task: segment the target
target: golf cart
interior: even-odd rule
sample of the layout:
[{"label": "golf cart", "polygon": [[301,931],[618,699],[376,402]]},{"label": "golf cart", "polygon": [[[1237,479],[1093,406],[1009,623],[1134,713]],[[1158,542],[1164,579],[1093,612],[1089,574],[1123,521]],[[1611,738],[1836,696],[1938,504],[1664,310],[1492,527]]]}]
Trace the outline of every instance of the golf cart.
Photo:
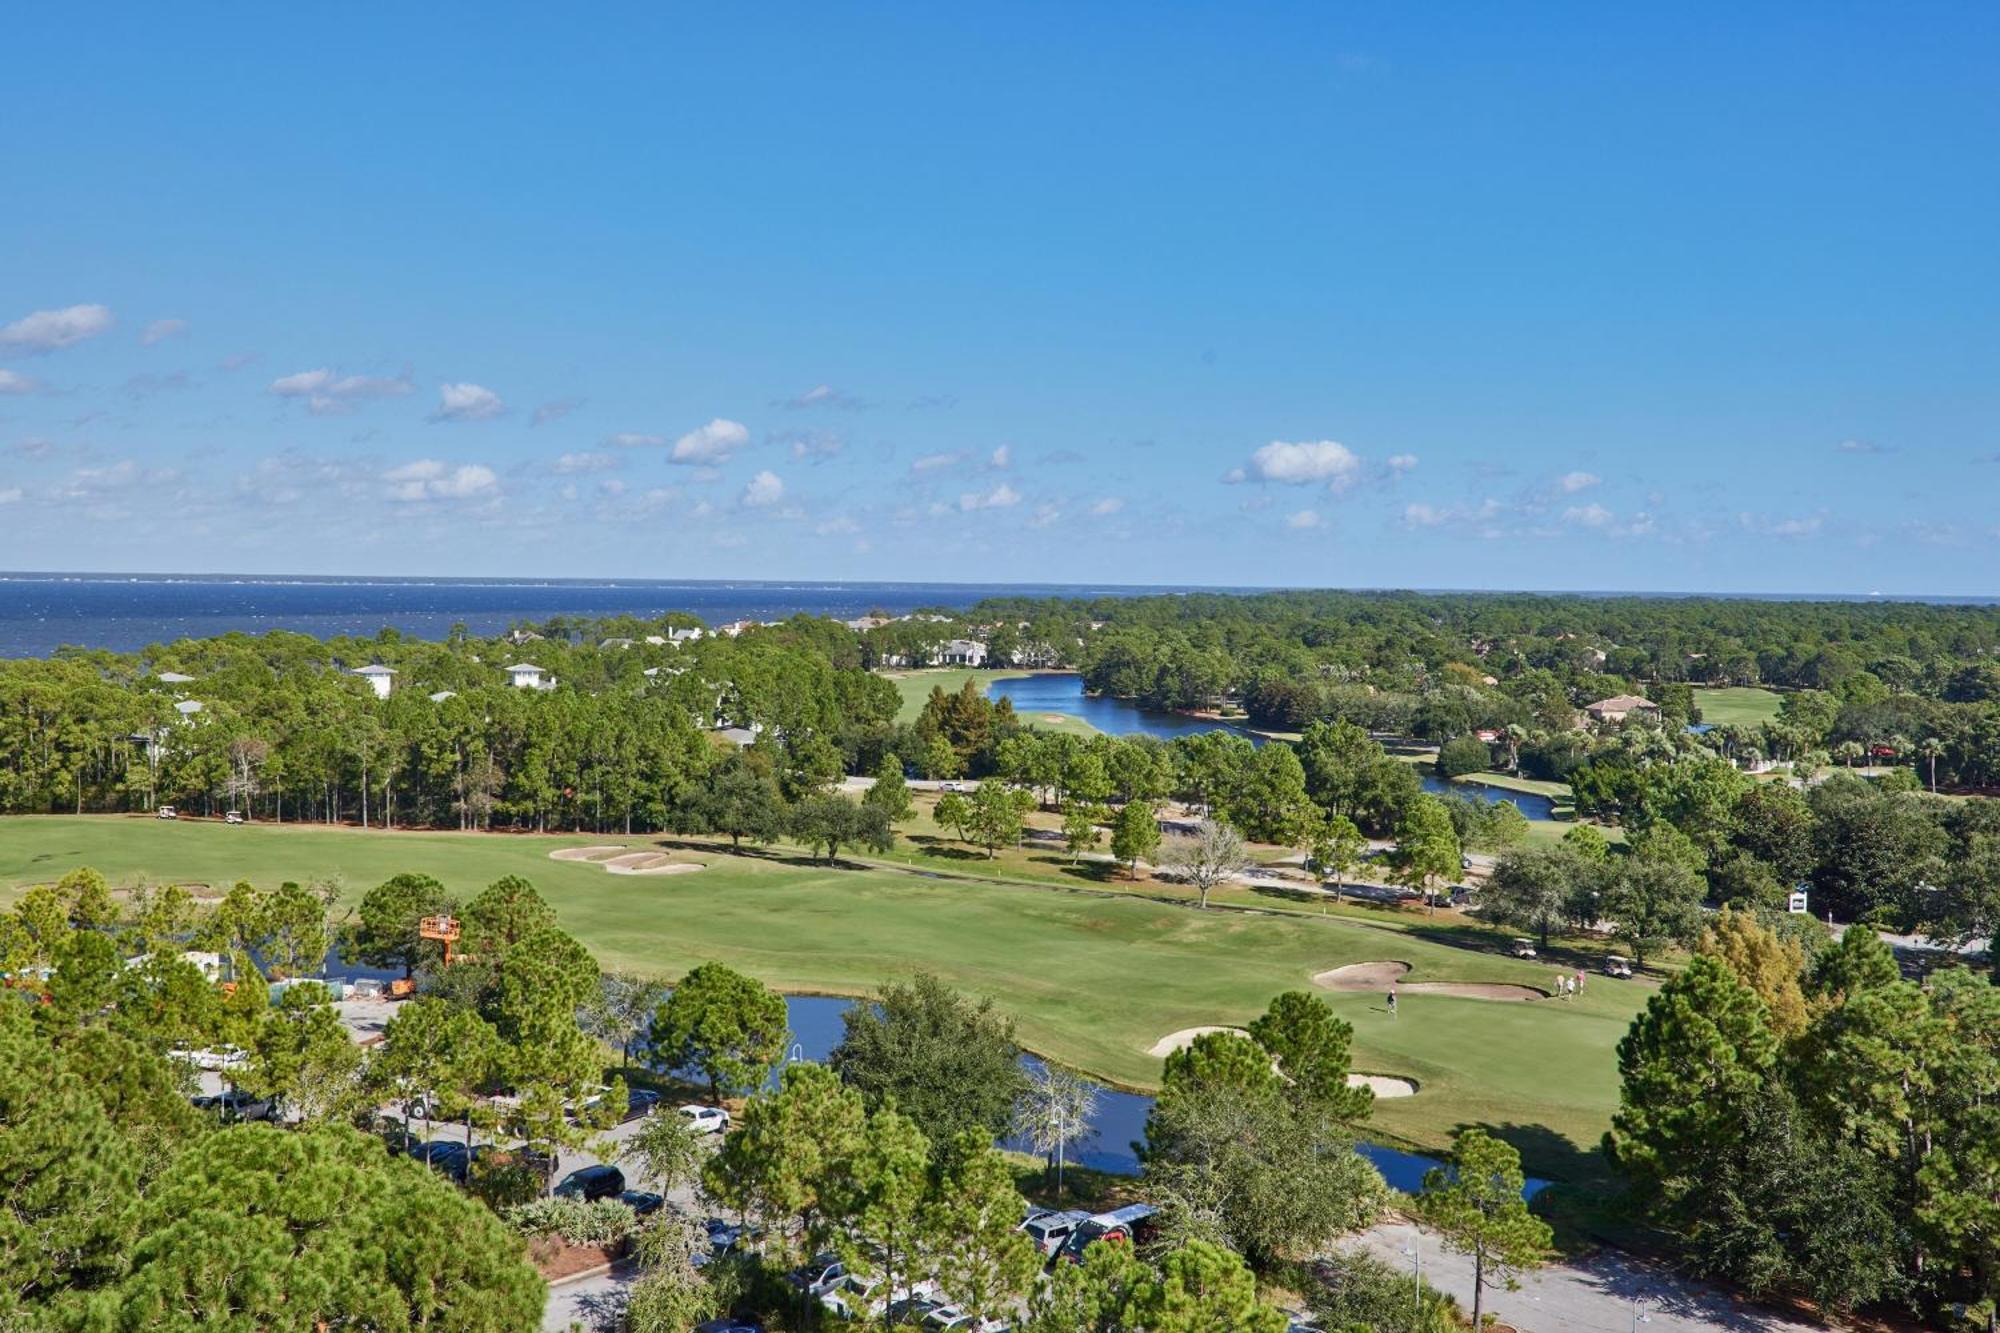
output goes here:
[{"label": "golf cart", "polygon": [[173,820],[178,818],[178,813],[175,807],[171,805],[161,805],[156,811],[156,818],[164,820]]},{"label": "golf cart", "polygon": [[225,824],[239,825],[245,823],[245,817],[241,812],[234,810],[230,810],[225,813],[224,820]]},{"label": "golf cart", "polygon": [[1624,979],[1631,979],[1633,975],[1632,962],[1621,956],[1611,955],[1606,957],[1603,966],[1603,973],[1609,977]]},{"label": "golf cart", "polygon": [[1533,959],[1537,957],[1537,950],[1533,941],[1527,938],[1516,938],[1511,942],[1510,951],[1513,957],[1525,959]]}]

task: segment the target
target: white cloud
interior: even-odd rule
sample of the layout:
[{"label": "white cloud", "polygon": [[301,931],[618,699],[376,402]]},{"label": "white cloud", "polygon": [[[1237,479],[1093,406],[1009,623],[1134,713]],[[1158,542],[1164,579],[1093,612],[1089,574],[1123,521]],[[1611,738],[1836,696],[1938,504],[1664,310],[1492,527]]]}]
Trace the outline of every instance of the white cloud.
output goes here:
[{"label": "white cloud", "polygon": [[789,399],[777,400],[773,405],[795,410],[814,408],[828,408],[850,410],[859,410],[868,404],[827,384],[820,384]]},{"label": "white cloud", "polygon": [[1411,528],[1438,528],[1450,525],[1488,525],[1487,532],[1507,508],[1499,501],[1489,497],[1476,506],[1440,506],[1419,502],[1406,505],[1401,516],[1404,526]]},{"label": "white cloud", "polygon": [[1850,454],[1871,455],[1886,453],[1893,451],[1873,441],[1858,439],[1848,439],[1840,442],[1836,447],[1836,451]]},{"label": "white cloud", "polygon": [[1021,495],[1007,483],[1003,482],[986,492],[961,494],[958,506],[963,513],[982,509],[1011,507],[1020,503]]},{"label": "white cloud", "polygon": [[19,487],[11,487],[0,490],[0,505],[18,503],[23,499],[23,490]]},{"label": "white cloud", "polygon": [[1233,480],[1255,479],[1283,484],[1325,483],[1335,491],[1344,488],[1356,479],[1361,469],[1361,459],[1345,446],[1335,441],[1324,440],[1315,442],[1294,442],[1274,441],[1257,450],[1249,461],[1247,472],[1240,469],[1230,475]]},{"label": "white cloud", "polygon": [[816,534],[823,536],[852,535],[861,532],[861,526],[855,519],[846,515],[840,515],[820,522],[815,528]]},{"label": "white cloud", "polygon": [[1610,510],[1599,504],[1592,503],[1584,506],[1573,506],[1565,509],[1562,516],[1564,522],[1571,525],[1600,530],[1610,527],[1615,519]]},{"label": "white cloud", "polygon": [[1408,453],[1393,455],[1386,462],[1386,466],[1391,475],[1398,476],[1405,474],[1415,469],[1419,463],[1416,455]]},{"label": "white cloud", "polygon": [[1041,528],[1050,526],[1061,518],[1061,510],[1059,506],[1053,503],[1045,503],[1038,506],[1029,520],[1030,527]]},{"label": "white cloud", "polygon": [[498,478],[492,469],[482,464],[463,464],[455,466],[433,459],[423,459],[399,466],[383,474],[383,480],[389,484],[391,498],[402,502],[453,501],[485,498],[498,492]]},{"label": "white cloud", "polygon": [[414,384],[408,372],[394,377],[353,375],[338,377],[329,369],[321,368],[280,377],[270,384],[269,392],[282,398],[303,399],[313,415],[338,415],[352,410],[353,403],[362,400],[404,396],[414,391]]},{"label": "white cloud", "polygon": [[661,435],[635,432],[619,432],[608,436],[605,442],[614,448],[628,449],[665,446],[667,438]]},{"label": "white cloud", "polygon": [[1403,514],[1404,525],[1411,527],[1433,528],[1442,526],[1448,519],[1448,515],[1445,511],[1426,503],[1417,502],[1406,505]]},{"label": "white cloud", "polygon": [[179,318],[164,318],[153,321],[146,326],[140,335],[141,345],[149,347],[167,339],[186,332],[189,326],[187,321]]},{"label": "white cloud", "polygon": [[0,328],[0,347],[20,348],[31,355],[63,349],[100,334],[112,327],[115,321],[110,308],[99,304],[81,304],[57,310],[37,311]]},{"label": "white cloud", "polygon": [[551,471],[564,475],[603,471],[619,467],[619,461],[611,454],[593,451],[567,452],[558,457],[551,466]]},{"label": "white cloud", "polygon": [[40,381],[28,376],[0,367],[0,395],[18,395],[36,392],[42,387]]},{"label": "white cloud", "polygon": [[1090,510],[1091,514],[1101,517],[1108,516],[1118,513],[1123,508],[1125,503],[1121,497],[1106,497],[1093,504]]},{"label": "white cloud", "polygon": [[990,457],[990,467],[1003,470],[1009,467],[1011,463],[1011,446],[1003,444],[994,449]]},{"label": "white cloud", "polygon": [[669,461],[679,464],[711,464],[723,462],[749,442],[749,432],[742,423],[718,417],[680,437],[673,445]]},{"label": "white cloud", "polygon": [[1768,529],[1771,535],[1783,538],[1800,538],[1816,535],[1823,525],[1823,519],[1817,516],[1780,520],[1770,525]]},{"label": "white cloud", "polygon": [[1556,485],[1558,490],[1564,495],[1573,495],[1597,486],[1601,483],[1601,477],[1590,472],[1578,470],[1567,473],[1558,479]]},{"label": "white cloud", "polygon": [[954,466],[965,461],[965,455],[961,450],[950,452],[936,452],[923,455],[912,461],[910,469],[912,473],[921,473]]},{"label": "white cloud", "polygon": [[440,385],[440,401],[438,409],[432,414],[432,421],[484,421],[500,416],[506,410],[504,402],[497,393],[483,386],[468,382],[445,382]]},{"label": "white cloud", "polygon": [[1288,517],[1286,521],[1288,527],[1295,530],[1304,530],[1319,527],[1322,519],[1316,511],[1308,509],[1295,512]]},{"label": "white cloud", "polygon": [[537,427],[557,421],[569,415],[583,406],[585,401],[582,397],[571,396],[550,401],[537,406],[531,414],[531,426]]},{"label": "white cloud", "polygon": [[796,460],[815,461],[836,457],[844,450],[845,440],[841,435],[822,431],[804,431],[782,434],[773,438],[789,443],[791,456]]},{"label": "white cloud", "polygon": [[784,496],[784,485],[781,478],[769,470],[761,470],[746,485],[739,502],[746,507],[767,507],[778,503]]}]

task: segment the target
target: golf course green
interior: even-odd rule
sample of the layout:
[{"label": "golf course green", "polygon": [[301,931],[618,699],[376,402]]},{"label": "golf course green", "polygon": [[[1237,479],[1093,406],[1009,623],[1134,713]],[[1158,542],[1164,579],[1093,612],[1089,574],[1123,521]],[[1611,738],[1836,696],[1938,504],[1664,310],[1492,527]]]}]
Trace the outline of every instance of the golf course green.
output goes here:
[{"label": "golf course green", "polygon": [[[1499,982],[1551,990],[1557,965],[1507,958],[1504,937],[1411,916],[1373,921],[1237,910],[1198,911],[1182,904],[1093,889],[964,879],[936,870],[811,866],[789,849],[732,855],[725,844],[680,840],[250,825],[126,816],[34,816],[0,819],[0,900],[79,865],[93,865],[118,887],[175,882],[223,888],[240,877],[265,886],[287,879],[333,881],[345,907],[375,883],[403,870],[430,873],[464,896],[506,873],[530,877],[604,966],[672,978],[704,960],[721,960],[788,992],[866,994],[885,978],[921,968],[997,1001],[1017,1019],[1024,1045],[1122,1086],[1152,1087],[1162,1063],[1148,1051],[1165,1034],[1197,1025],[1247,1023],[1283,989],[1313,989],[1315,974],[1351,963],[1397,960],[1410,964],[1407,982]],[[1378,1104],[1372,1123],[1377,1135],[1436,1150],[1464,1123],[1507,1128],[1537,1174],[1579,1178],[1617,1102],[1614,1047],[1652,987],[1594,977],[1580,999],[1508,1002],[1406,991],[1394,1016],[1379,992],[1320,992],[1355,1028],[1355,1069],[1416,1079],[1420,1094]],[[593,861],[550,859],[551,851],[587,846],[659,852],[702,869],[674,874],[615,874]]]}]

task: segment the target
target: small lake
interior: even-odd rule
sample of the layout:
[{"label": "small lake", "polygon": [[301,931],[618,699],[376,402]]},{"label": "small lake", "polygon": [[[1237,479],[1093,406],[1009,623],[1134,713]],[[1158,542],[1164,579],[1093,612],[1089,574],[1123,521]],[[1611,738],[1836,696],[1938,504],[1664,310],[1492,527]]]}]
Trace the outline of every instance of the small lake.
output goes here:
[{"label": "small lake", "polygon": [[[1154,1100],[1149,1096],[1101,1087],[1089,1137],[1070,1151],[1068,1162],[1113,1174],[1136,1175],[1141,1168],[1133,1145],[1144,1138],[1146,1120]],[[845,1032],[842,1016],[854,1001],[841,998],[806,996],[786,996],[792,1035],[790,1058],[825,1061]],[[1421,1188],[1425,1172],[1442,1164],[1438,1159],[1363,1142],[1355,1149],[1375,1165],[1392,1188],[1414,1193]],[[1548,1185],[1547,1181],[1531,1178],[1524,1193],[1530,1197]],[[1010,1140],[1002,1145],[1021,1152],[1032,1151],[1026,1144]],[[1023,1065],[1040,1068],[1041,1062],[1033,1055],[1023,1055]]]},{"label": "small lake", "polygon": [[[1141,708],[1130,701],[1086,694],[1079,674],[1052,673],[991,681],[987,689],[988,697],[1010,699],[1017,715],[1032,725],[1037,714],[1058,713],[1078,717],[1107,735],[1145,734],[1165,740],[1219,730],[1234,732],[1261,746],[1264,740],[1243,726]],[[1427,769],[1420,771],[1424,790],[1435,794],[1454,793],[1489,802],[1504,801],[1515,805],[1531,820],[1552,820],[1554,804],[1544,796],[1513,792],[1479,783],[1446,781]]]}]

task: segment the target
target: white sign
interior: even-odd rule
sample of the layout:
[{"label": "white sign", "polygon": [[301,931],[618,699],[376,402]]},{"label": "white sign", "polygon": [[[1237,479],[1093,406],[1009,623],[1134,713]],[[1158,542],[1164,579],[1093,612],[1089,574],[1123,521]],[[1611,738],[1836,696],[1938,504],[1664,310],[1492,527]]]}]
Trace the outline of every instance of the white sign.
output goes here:
[{"label": "white sign", "polygon": [[1801,890],[1790,893],[1788,909],[1791,914],[1804,914],[1808,912],[1808,895],[1806,891]]}]

